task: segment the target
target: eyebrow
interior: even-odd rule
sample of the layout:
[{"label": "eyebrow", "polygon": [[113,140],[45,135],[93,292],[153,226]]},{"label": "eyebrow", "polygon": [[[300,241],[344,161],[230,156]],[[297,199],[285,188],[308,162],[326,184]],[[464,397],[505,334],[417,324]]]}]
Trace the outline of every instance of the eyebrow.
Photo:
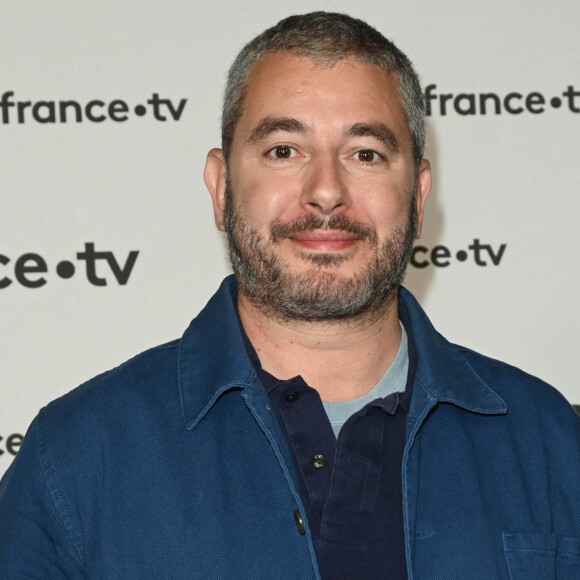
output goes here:
[{"label": "eyebrow", "polygon": [[385,146],[394,151],[399,151],[399,143],[393,131],[383,123],[355,123],[347,128],[345,132],[345,136],[358,137],[373,137],[385,145]]},{"label": "eyebrow", "polygon": [[298,119],[289,117],[266,117],[253,128],[246,142],[251,145],[256,144],[270,135],[277,132],[300,133],[304,133],[309,129],[306,125]]}]

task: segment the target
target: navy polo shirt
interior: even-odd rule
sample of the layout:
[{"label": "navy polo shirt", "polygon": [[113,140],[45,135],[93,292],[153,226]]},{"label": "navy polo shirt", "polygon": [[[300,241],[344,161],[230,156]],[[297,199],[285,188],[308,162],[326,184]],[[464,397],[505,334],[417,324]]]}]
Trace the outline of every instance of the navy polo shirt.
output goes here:
[{"label": "navy polo shirt", "polygon": [[318,392],[307,385],[300,376],[281,381],[262,369],[258,356],[240,324],[247,351],[258,376],[269,396],[287,440],[298,476],[322,579],[402,580],[407,579],[402,506],[402,457],[405,444],[406,418],[408,412],[417,357],[409,324],[400,316],[407,333],[409,361],[406,391],[371,401],[347,420],[336,438]]}]

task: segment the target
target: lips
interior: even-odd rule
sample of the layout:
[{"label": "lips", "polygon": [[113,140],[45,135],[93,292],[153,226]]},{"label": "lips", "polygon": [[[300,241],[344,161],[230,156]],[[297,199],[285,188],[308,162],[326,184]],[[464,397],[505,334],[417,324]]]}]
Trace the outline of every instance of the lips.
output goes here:
[{"label": "lips", "polygon": [[293,233],[289,238],[299,245],[310,250],[321,251],[338,251],[346,249],[352,246],[360,238],[354,234],[339,230],[314,230],[310,231]]}]

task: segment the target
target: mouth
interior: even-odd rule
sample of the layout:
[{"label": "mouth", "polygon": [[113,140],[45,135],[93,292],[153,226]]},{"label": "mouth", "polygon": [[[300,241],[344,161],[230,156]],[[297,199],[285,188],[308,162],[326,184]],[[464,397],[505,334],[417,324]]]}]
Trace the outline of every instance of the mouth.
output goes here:
[{"label": "mouth", "polygon": [[353,246],[360,238],[354,234],[340,230],[314,230],[302,232],[297,232],[289,236],[289,239],[298,245],[306,249],[319,252],[336,252],[343,251]]}]

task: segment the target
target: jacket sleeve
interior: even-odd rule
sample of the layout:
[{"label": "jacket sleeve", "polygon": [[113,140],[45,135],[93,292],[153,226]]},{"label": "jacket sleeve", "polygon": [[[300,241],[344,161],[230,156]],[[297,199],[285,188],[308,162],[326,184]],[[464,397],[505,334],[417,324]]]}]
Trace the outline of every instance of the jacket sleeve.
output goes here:
[{"label": "jacket sleeve", "polygon": [[5,580],[73,580],[84,578],[81,555],[78,543],[74,545],[66,521],[66,517],[59,508],[59,490],[54,487],[54,477],[51,484],[50,471],[52,467],[49,456],[42,447],[37,417],[32,423],[17,455],[0,482],[0,579]]}]

